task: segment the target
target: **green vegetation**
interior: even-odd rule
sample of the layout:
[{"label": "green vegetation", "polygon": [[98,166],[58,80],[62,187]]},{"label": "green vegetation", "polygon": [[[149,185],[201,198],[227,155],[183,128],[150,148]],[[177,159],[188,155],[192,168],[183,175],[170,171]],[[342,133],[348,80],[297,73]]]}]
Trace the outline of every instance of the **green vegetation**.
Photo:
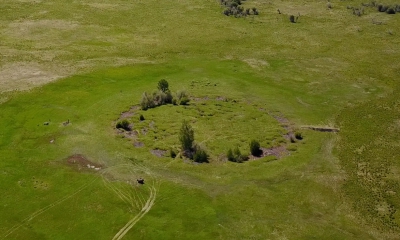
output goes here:
[{"label": "green vegetation", "polygon": [[182,123],[182,125],[179,134],[179,140],[181,144],[182,151],[185,152],[185,155],[190,156],[193,149],[194,141],[194,131],[188,121],[184,120]]},{"label": "green vegetation", "polygon": [[125,118],[124,120],[118,121],[116,125],[116,128],[120,128],[126,130],[126,131],[130,131],[131,129],[129,122],[129,120],[128,122]]},{"label": "green vegetation", "polygon": [[253,139],[250,143],[250,153],[254,156],[259,156],[262,152],[262,150],[260,148],[260,143],[258,141],[254,140]]},{"label": "green vegetation", "polygon": [[[398,3],[394,0],[377,3],[334,1],[330,7],[322,1],[240,1],[231,17],[223,16],[226,7],[214,1],[189,0],[175,1],[95,1],[29,1],[2,0],[0,12],[1,56],[0,63],[0,184],[2,191],[0,202],[0,239],[208,239],[398,239],[400,222],[399,137],[399,85],[398,78],[400,53],[398,37],[400,30]],[[179,135],[184,119],[190,125],[195,137],[191,145],[193,161],[183,157]],[[249,143],[254,138],[266,157],[249,156]],[[339,132],[319,132],[303,126],[339,128]],[[126,121],[132,131],[122,131],[115,128],[126,126]],[[388,7],[385,12],[378,12],[378,4]],[[273,152],[286,150],[282,158]],[[139,178],[144,178],[144,185],[137,184]],[[297,24],[289,23],[291,14]]]}]

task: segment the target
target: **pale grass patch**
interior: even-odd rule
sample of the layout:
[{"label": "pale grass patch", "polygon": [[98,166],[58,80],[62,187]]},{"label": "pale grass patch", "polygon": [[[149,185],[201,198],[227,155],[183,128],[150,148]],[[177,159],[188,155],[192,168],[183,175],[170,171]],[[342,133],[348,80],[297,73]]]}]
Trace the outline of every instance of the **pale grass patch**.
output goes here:
[{"label": "pale grass patch", "polygon": [[50,70],[45,68],[39,64],[35,63],[20,62],[18,63],[12,63],[4,65],[0,69],[0,92],[5,92],[15,90],[27,90],[31,88],[45,84],[61,77],[62,76]]},{"label": "pale grass patch", "polygon": [[271,66],[270,65],[267,61],[258,59],[243,59],[242,61],[246,63],[251,67],[255,69],[261,69],[267,67]]}]

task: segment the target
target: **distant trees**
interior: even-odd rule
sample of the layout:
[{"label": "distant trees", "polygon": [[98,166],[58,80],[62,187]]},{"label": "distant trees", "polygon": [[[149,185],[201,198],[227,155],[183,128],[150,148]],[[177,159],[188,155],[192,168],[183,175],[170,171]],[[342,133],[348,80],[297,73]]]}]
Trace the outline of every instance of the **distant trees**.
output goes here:
[{"label": "distant trees", "polygon": [[258,10],[254,7],[253,7],[251,12],[249,7],[245,11],[244,7],[241,6],[242,2],[241,0],[220,0],[220,4],[225,7],[223,14],[227,16],[231,16],[232,15],[236,17],[245,17],[252,14],[254,15],[258,15],[259,14]]},{"label": "distant trees", "polygon": [[175,98],[172,94],[169,88],[169,84],[165,79],[161,79],[158,83],[157,85],[158,91],[156,91],[151,94],[150,94],[146,92],[143,93],[140,105],[142,110],[145,110],[159,106],[172,103],[176,105],[187,105],[190,100],[186,92],[184,91],[179,91],[177,92]]}]

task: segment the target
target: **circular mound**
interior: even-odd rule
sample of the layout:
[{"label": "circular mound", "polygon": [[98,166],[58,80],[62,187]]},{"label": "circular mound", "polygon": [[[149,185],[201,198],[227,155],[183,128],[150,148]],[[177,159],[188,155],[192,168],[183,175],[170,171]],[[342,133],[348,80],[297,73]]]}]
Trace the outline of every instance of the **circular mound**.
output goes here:
[{"label": "circular mound", "polygon": [[[194,131],[196,143],[204,148],[210,156],[210,160],[219,159],[224,157],[229,149],[239,148],[243,154],[250,154],[249,143],[253,139],[259,142],[262,148],[267,150],[270,148],[285,144],[286,140],[283,136],[287,132],[274,117],[270,116],[267,112],[260,108],[250,104],[229,100],[222,97],[218,97],[214,99],[204,98],[197,98],[191,101],[189,105],[182,106],[170,105],[165,105],[144,111],[137,108],[131,108],[130,111],[122,113],[119,120],[129,120],[131,131],[118,130],[118,132],[132,139],[134,146],[147,147],[151,152],[155,149],[164,150],[164,156],[169,155],[169,150],[180,151],[179,132],[183,120],[188,120]],[[145,120],[140,118],[141,114]]]}]

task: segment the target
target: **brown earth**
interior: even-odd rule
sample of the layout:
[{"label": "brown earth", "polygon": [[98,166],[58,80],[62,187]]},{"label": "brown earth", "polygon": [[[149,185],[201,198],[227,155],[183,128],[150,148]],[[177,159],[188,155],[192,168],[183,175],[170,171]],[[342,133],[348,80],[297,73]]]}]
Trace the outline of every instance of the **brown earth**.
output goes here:
[{"label": "brown earth", "polygon": [[92,170],[99,170],[103,168],[104,167],[102,164],[94,163],[89,160],[84,156],[80,154],[76,154],[69,156],[66,160],[67,164],[79,170],[87,169],[87,170],[91,169]]},{"label": "brown earth", "polygon": [[279,159],[280,158],[290,155],[290,153],[286,148],[285,146],[276,146],[278,147],[265,148],[261,148],[262,152],[263,153],[258,156],[249,155],[249,160],[255,160],[268,156],[274,156]]}]

